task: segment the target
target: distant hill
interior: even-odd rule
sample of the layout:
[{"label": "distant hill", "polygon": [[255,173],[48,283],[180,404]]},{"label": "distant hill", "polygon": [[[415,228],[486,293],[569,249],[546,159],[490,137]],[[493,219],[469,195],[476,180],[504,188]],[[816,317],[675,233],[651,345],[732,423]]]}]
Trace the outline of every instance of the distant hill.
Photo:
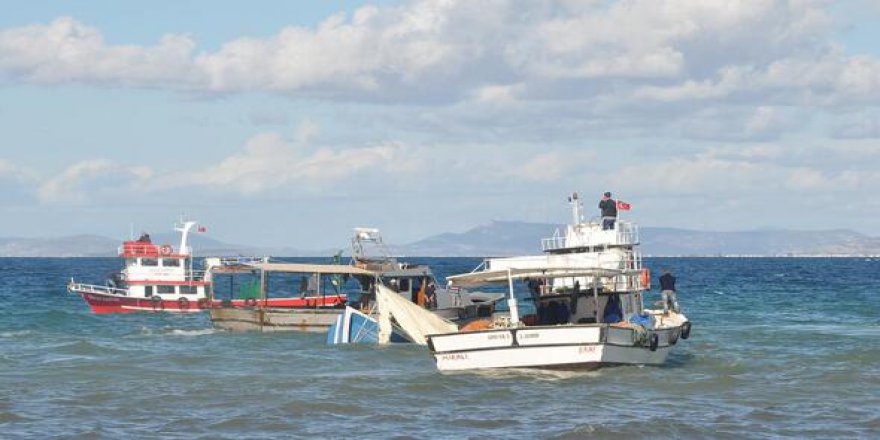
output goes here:
[{"label": "distant hill", "polygon": [[0,238],[0,256],[9,257],[38,257],[42,256],[65,257],[100,256],[114,255],[119,242],[106,237],[91,235],[75,235],[75,236],[52,238]]},{"label": "distant hill", "polygon": [[643,253],[648,255],[688,256],[737,255],[751,255],[774,256],[801,255],[807,256],[822,255],[880,255],[880,238],[867,236],[850,230],[796,231],[786,230],[765,230],[726,232],[712,232],[667,228],[653,228],[647,227],[641,229],[640,235]]},{"label": "distant hill", "polygon": [[[773,256],[800,255],[806,256],[825,255],[880,255],[880,239],[848,230],[802,231],[778,230],[766,230],[727,232],[697,231],[684,229],[644,227],[640,229],[641,251],[647,256],[687,256],[750,255]],[[394,249],[406,255],[431,256],[497,256],[540,253],[540,240],[552,236],[555,230],[563,225],[507,221],[495,221],[460,233],[446,233],[433,236]]]},{"label": "distant hill", "polygon": [[[117,250],[123,240],[91,235],[76,235],[72,236],[49,238],[0,238],[0,257],[112,257],[117,256]],[[269,248],[225,243],[199,234],[191,234],[189,240],[188,246],[192,247],[196,256],[237,256],[241,255],[254,256],[292,256],[333,255],[331,251],[314,251],[302,250],[286,247]],[[179,243],[179,236],[175,233],[165,233],[151,235],[152,242],[158,244],[170,244],[176,248]],[[318,254],[314,252],[323,252]]]},{"label": "distant hill", "polygon": [[509,221],[493,221],[489,224],[478,226],[462,233],[446,233],[433,236],[402,246],[393,246],[394,250],[402,255],[419,256],[494,256],[533,253],[540,250],[540,240],[551,236],[559,225]]},{"label": "distant hill", "polygon": [[[643,227],[640,232],[641,250],[645,256],[737,256],[746,255],[765,256],[880,255],[880,239],[848,230],[801,231],[781,230],[764,230],[729,232],[696,231],[683,229]],[[461,233],[443,233],[404,245],[390,245],[393,252],[403,256],[499,256],[540,253],[540,239],[552,236],[555,230],[562,225],[511,221],[493,221]],[[121,240],[91,235],[78,235],[58,238],[0,238],[0,257],[84,257],[115,256]],[[189,243],[198,255],[231,256],[242,255],[265,256],[331,256],[338,250],[306,250],[287,247],[260,247],[225,243],[200,234],[192,234]],[[171,233],[153,235],[153,243],[177,245],[178,235]],[[345,237],[340,237],[340,244],[347,241]]]}]

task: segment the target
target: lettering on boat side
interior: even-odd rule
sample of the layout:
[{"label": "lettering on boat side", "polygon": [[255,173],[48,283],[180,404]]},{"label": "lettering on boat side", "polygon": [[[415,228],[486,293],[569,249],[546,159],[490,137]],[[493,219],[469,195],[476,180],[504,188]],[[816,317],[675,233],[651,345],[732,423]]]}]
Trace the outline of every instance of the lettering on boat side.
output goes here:
[{"label": "lettering on boat side", "polygon": [[582,346],[578,348],[578,354],[587,354],[594,353],[596,350],[596,346]]},{"label": "lettering on boat side", "polygon": [[441,355],[441,360],[448,361],[463,360],[467,360],[468,358],[467,354],[461,353],[455,353],[451,354],[447,354]]},{"label": "lettering on boat side", "polygon": [[506,333],[495,334],[491,334],[487,336],[488,341],[489,340],[503,340],[510,339],[511,337],[510,333]]},{"label": "lettering on boat side", "polygon": [[537,333],[527,333],[519,332],[518,335],[519,339],[526,339],[539,338],[541,334]]}]

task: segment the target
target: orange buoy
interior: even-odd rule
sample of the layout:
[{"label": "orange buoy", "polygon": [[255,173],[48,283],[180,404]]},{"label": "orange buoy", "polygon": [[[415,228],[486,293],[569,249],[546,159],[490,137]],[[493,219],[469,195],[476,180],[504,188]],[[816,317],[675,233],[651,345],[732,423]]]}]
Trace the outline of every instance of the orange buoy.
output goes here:
[{"label": "orange buoy", "polygon": [[472,321],[466,324],[460,328],[460,331],[465,332],[484,330],[491,328],[492,324],[492,320],[484,319],[482,320],[478,320]]},{"label": "orange buoy", "polygon": [[651,276],[650,271],[648,268],[644,268],[641,272],[640,277],[640,281],[642,286],[646,289],[650,289],[651,287]]}]

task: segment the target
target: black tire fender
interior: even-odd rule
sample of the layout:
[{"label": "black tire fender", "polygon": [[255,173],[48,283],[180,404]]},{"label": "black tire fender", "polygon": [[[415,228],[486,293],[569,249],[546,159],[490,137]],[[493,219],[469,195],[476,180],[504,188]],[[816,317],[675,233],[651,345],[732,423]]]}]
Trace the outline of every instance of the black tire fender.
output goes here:
[{"label": "black tire fender", "polygon": [[164,304],[160,296],[156,295],[155,295],[150,298],[153,310],[156,311],[160,311],[164,310]]},{"label": "black tire fender", "polygon": [[690,335],[691,329],[692,326],[690,321],[683,323],[681,330],[681,338],[684,339],[688,339]]}]

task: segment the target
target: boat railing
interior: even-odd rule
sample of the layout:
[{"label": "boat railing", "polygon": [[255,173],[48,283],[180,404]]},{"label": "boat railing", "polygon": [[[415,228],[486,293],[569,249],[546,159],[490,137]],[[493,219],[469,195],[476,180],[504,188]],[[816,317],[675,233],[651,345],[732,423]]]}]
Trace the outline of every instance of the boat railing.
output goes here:
[{"label": "boat railing", "polygon": [[542,250],[546,252],[547,251],[566,248],[566,244],[565,237],[561,235],[560,230],[557,228],[555,231],[553,236],[548,238],[541,239]]},{"label": "boat railing", "polygon": [[100,294],[122,296],[127,296],[129,292],[125,289],[116,288],[102,285],[98,285],[79,283],[72,282],[68,284],[68,291],[75,292],[86,292]]},{"label": "boat railing", "polygon": [[153,243],[139,242],[126,242],[118,248],[118,255],[124,257],[130,258],[141,257],[153,257],[157,258],[166,256],[177,255],[192,255],[192,247],[188,246],[175,250],[173,246],[167,244],[159,245]]},{"label": "boat railing", "polygon": [[205,270],[194,270],[192,271],[188,271],[185,276],[185,281],[204,281],[207,271]]},{"label": "boat railing", "polygon": [[642,278],[641,274],[621,274],[608,277],[602,277],[595,279],[592,277],[579,277],[558,284],[554,286],[545,285],[540,287],[540,293],[543,295],[556,294],[569,292],[576,284],[580,290],[589,292],[594,284],[598,287],[607,292],[629,292],[646,290],[648,287]]},{"label": "boat railing", "polygon": [[557,227],[552,237],[541,239],[542,251],[547,252],[564,249],[587,247],[608,246],[631,246],[639,244],[639,230],[637,225],[630,222],[617,220],[612,230],[602,230],[600,218],[594,218],[588,222],[568,227],[568,232],[564,233]]},{"label": "boat railing", "polygon": [[269,262],[269,257],[219,257],[219,266],[230,266],[251,265],[267,263]]}]

